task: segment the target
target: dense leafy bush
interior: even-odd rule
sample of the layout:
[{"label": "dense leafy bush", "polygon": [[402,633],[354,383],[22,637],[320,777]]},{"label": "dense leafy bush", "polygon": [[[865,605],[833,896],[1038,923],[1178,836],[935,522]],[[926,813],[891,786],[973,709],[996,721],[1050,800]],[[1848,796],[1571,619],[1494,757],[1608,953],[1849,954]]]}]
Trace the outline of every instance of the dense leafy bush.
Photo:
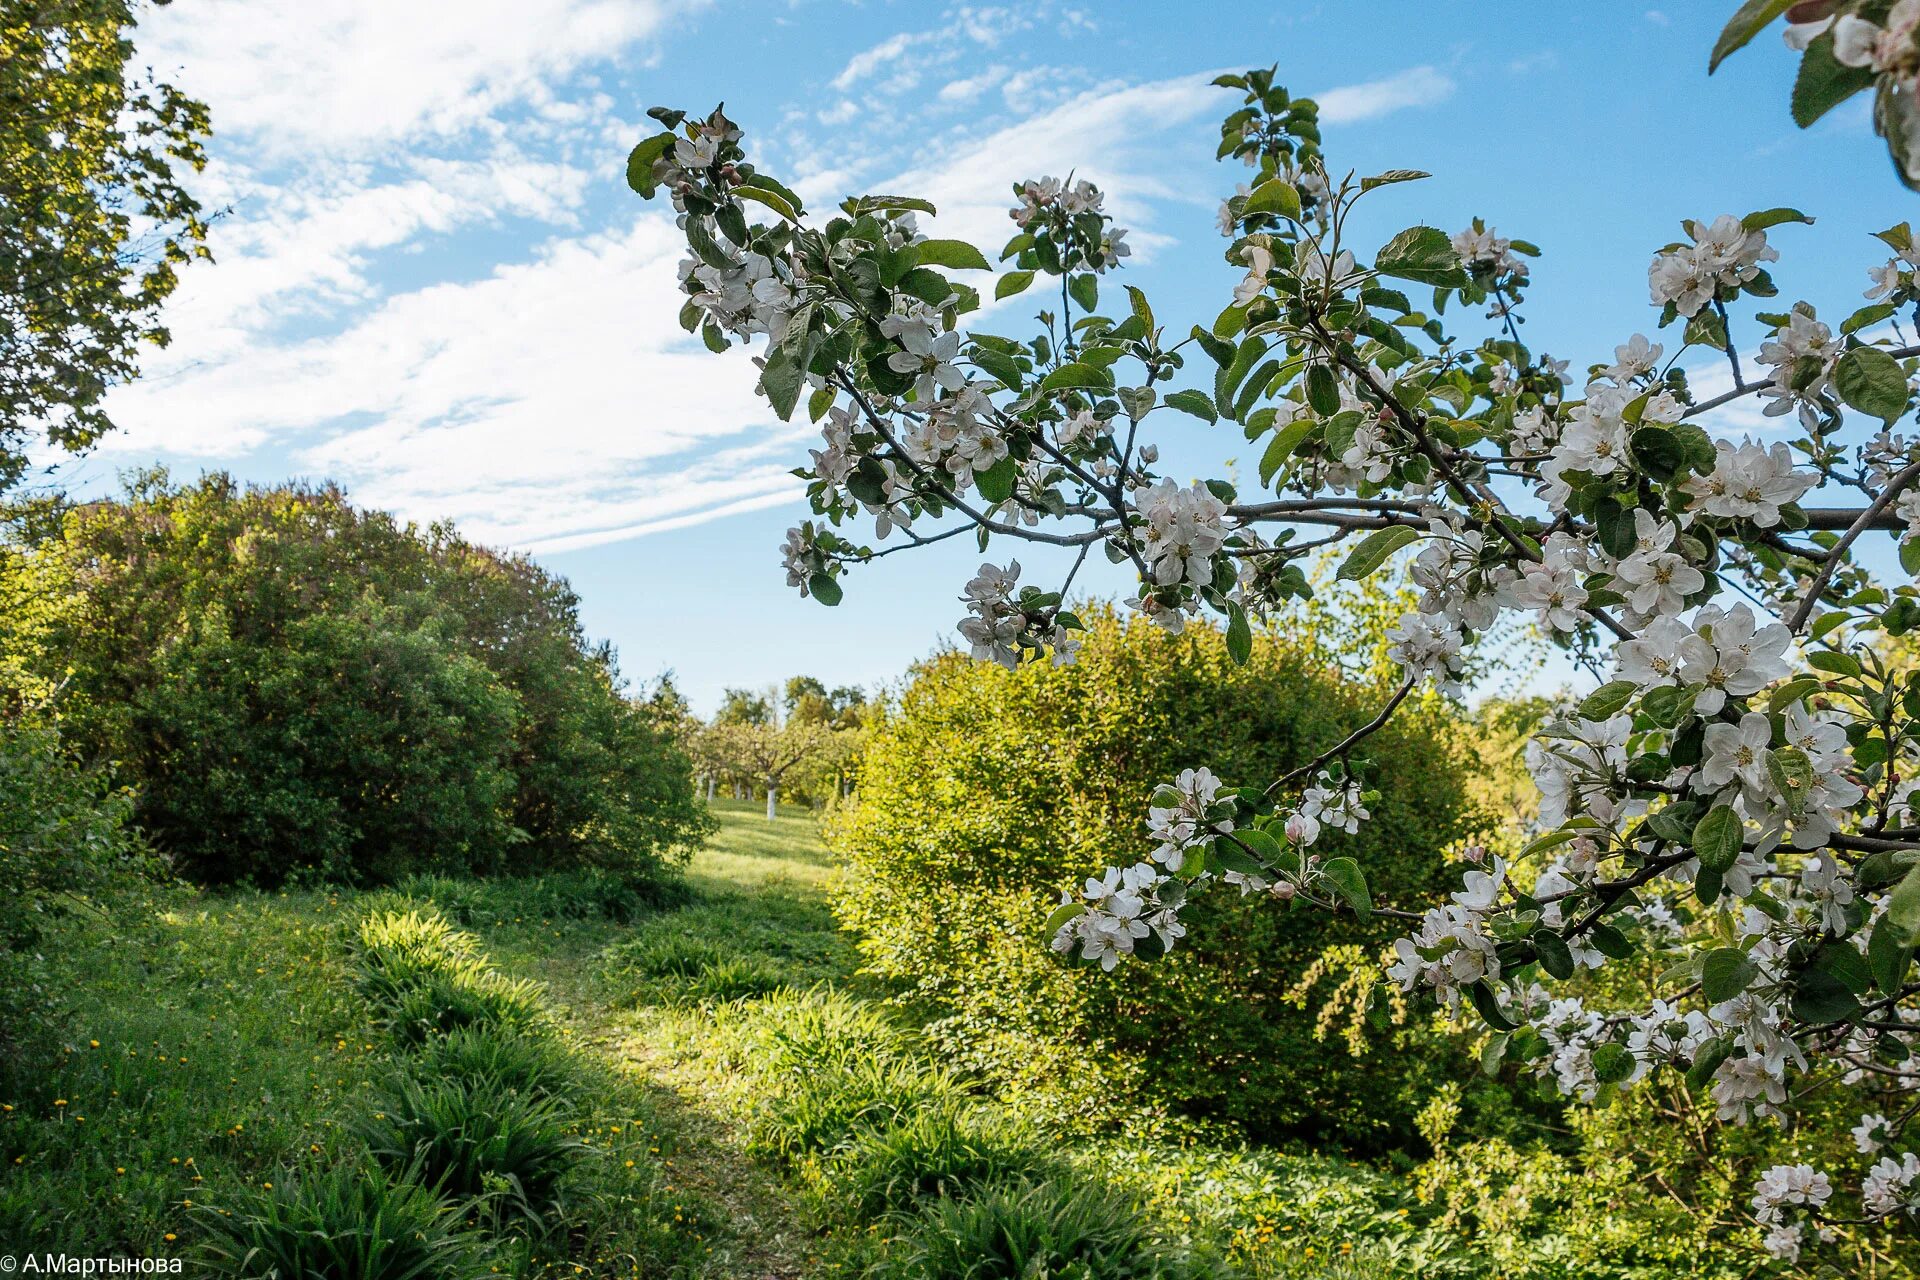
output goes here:
[{"label": "dense leafy bush", "polygon": [[490,1274],[476,1237],[463,1230],[459,1209],[431,1189],[412,1180],[353,1162],[296,1169],[230,1203],[202,1209],[197,1216],[207,1235],[198,1260],[210,1273],[239,1280],[272,1280],[295,1276],[315,1280],[461,1280]]},{"label": "dense leafy bush", "polygon": [[[1384,945],[1391,928],[1298,918],[1269,901],[1215,892],[1192,906],[1193,932],[1161,964],[1125,966],[1112,973],[1058,964],[1046,949],[1043,925],[1057,890],[1143,849],[1138,799],[1183,768],[1209,762],[1233,784],[1297,766],[1371,717],[1369,684],[1340,674],[1310,645],[1260,637],[1248,666],[1234,665],[1218,632],[1195,625],[1182,636],[1092,613],[1090,636],[1075,666],[1029,665],[1014,673],[952,653],[924,665],[863,759],[857,797],[829,834],[851,865],[839,908],[872,966],[947,1011],[929,1030],[945,1051],[1029,1096],[1051,1100],[1062,1120],[1126,1120],[1119,1096],[1165,1101],[1190,1115],[1231,1119],[1257,1137],[1337,1135],[1363,1149],[1400,1145],[1411,1130],[1411,1113],[1450,1061],[1406,1050],[1356,1059],[1315,1038],[1316,1015],[1297,1010],[1289,992],[1329,943]],[[1363,752],[1393,785],[1357,837],[1328,834],[1328,849],[1361,857],[1380,900],[1410,899],[1442,885],[1443,848],[1468,833],[1473,818],[1462,797],[1466,767],[1450,721],[1429,705],[1367,741]],[[1325,991],[1333,977],[1305,998],[1336,1023]]]},{"label": "dense leafy bush", "polygon": [[20,511],[0,559],[0,593],[14,605],[0,621],[0,695],[17,703],[51,698],[73,742],[136,791],[138,819],[194,878],[276,883],[297,872],[351,882],[388,880],[410,871],[510,871],[586,865],[653,874],[710,828],[692,793],[690,764],[649,709],[625,697],[611,650],[585,641],[572,589],[526,560],[476,548],[442,525],[424,531],[351,505],[338,489],[297,486],[245,489],[219,474],[180,487],[158,473],[135,480],[120,499],[55,511]]},{"label": "dense leafy bush", "polygon": [[67,757],[53,729],[0,719],[0,1058],[6,1055],[15,1038],[19,1019],[45,998],[43,966],[35,950],[49,921],[117,880],[154,868],[154,862],[127,821],[131,805],[126,795],[108,791],[98,776],[83,770]]}]

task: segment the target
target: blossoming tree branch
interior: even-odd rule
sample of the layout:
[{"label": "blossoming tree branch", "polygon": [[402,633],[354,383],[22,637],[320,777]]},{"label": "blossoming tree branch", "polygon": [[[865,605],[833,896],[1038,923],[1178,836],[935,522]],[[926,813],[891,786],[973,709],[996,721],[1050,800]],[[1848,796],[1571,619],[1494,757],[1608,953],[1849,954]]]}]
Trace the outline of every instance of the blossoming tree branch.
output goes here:
[{"label": "blossoming tree branch", "polygon": [[[1237,95],[1217,150],[1250,166],[1251,182],[1220,208],[1226,260],[1239,277],[1219,313],[1181,333],[1161,324],[1143,291],[1107,283],[1129,250],[1092,184],[1041,179],[1018,185],[993,297],[1039,294],[1034,329],[1014,337],[970,326],[982,295],[950,273],[992,269],[974,245],[918,233],[929,203],[906,195],[850,198],[826,221],[809,219],[794,192],[750,164],[732,120],[656,109],[662,130],[633,149],[628,178],[641,195],[671,199],[689,241],[682,322],[715,349],[765,336],[759,388],[782,418],[804,411],[822,430],[805,475],[814,518],[789,532],[784,554],[789,584],[831,606],[854,565],[954,537],[1067,547],[1074,568],[1049,588],[1022,582],[1019,562],[985,564],[965,588],[961,633],[982,660],[1072,662],[1080,624],[1063,603],[1083,562],[1096,551],[1138,574],[1133,610],[1173,631],[1201,614],[1220,619],[1235,658],[1249,656],[1252,620],[1309,591],[1302,561],[1341,543],[1341,578],[1404,571],[1421,595],[1391,635],[1404,680],[1376,717],[1285,776],[1228,786],[1206,769],[1188,770],[1146,798],[1142,856],[1065,894],[1049,925],[1055,948],[1110,967],[1176,946],[1184,904],[1207,889],[1407,922],[1389,977],[1489,1026],[1488,1063],[1518,1063],[1581,1099],[1600,1100],[1660,1072],[1678,1073],[1730,1123],[1786,1114],[1819,1079],[1838,1075],[1885,1099],[1855,1130],[1864,1166],[1844,1208],[1826,1172],[1802,1165],[1767,1170],[1751,1203],[1772,1251],[1789,1258],[1836,1219],[1920,1218],[1920,1158],[1909,1149],[1920,1104],[1920,985],[1911,962],[1920,936],[1920,675],[1890,665],[1885,641],[1919,629],[1920,443],[1894,430],[1912,407],[1920,250],[1904,223],[1880,233],[1863,306],[1823,321],[1810,302],[1780,302],[1766,268],[1803,214],[1784,208],[1684,222],[1647,268],[1653,324],[1576,372],[1521,340],[1532,247],[1478,221],[1454,233],[1413,225],[1374,248],[1349,233],[1355,207],[1422,173],[1341,174],[1322,158],[1315,105],[1255,70],[1216,81]],[[1323,853],[1326,833],[1356,831],[1384,778],[1365,778],[1355,750],[1423,685],[1454,694],[1468,651],[1506,614],[1531,619],[1596,673],[1596,687],[1538,734],[1527,755],[1543,797],[1540,833],[1515,861],[1482,858],[1444,903],[1375,905],[1357,861]],[[1183,484],[1159,472],[1153,429],[1167,412],[1235,425],[1260,452],[1258,494],[1217,479]],[[1568,992],[1589,973],[1650,956],[1664,969],[1657,998],[1628,1008]],[[1749,398],[1782,423],[1781,443],[1715,437],[1710,411]],[[1689,384],[1702,358],[1724,363],[1731,388],[1708,397]],[[1876,543],[1904,580],[1878,582],[1860,554]]]}]

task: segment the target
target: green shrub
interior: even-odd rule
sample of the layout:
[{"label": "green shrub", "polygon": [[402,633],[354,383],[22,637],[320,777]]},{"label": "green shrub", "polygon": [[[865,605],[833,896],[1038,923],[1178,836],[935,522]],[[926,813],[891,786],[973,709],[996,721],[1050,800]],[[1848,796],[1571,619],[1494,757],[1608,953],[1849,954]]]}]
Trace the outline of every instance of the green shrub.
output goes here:
[{"label": "green shrub", "polygon": [[[1260,783],[1332,744],[1374,715],[1381,690],[1366,679],[1332,669],[1311,641],[1262,635],[1247,666],[1234,665],[1218,632],[1193,624],[1182,637],[1091,609],[1091,633],[1075,666],[1029,665],[1014,673],[952,653],[925,664],[861,761],[857,796],[828,831],[850,866],[837,906],[869,965],[942,1013],[927,1028],[943,1059],[990,1073],[1022,1105],[1043,1105],[1063,1127],[1108,1118],[1138,1123],[1158,1104],[1194,1117],[1231,1120],[1259,1138],[1338,1139],[1363,1150],[1402,1147],[1413,1134],[1412,1116],[1433,1084],[1458,1063],[1405,1032],[1359,1059],[1316,1037],[1316,1013],[1299,1011],[1292,989],[1308,965],[1337,943],[1366,964],[1397,926],[1291,912],[1223,890],[1205,894],[1185,913],[1189,934],[1164,961],[1123,965],[1111,974],[1055,958],[1041,928],[1061,888],[1110,864],[1128,865],[1144,856],[1147,796],[1186,766],[1212,765],[1231,785]],[[1357,836],[1327,834],[1325,850],[1358,857],[1380,902],[1417,901],[1448,884],[1442,850],[1473,828],[1462,794],[1467,766],[1443,707],[1416,704],[1363,746],[1385,793]],[[1307,1001],[1339,1031],[1343,1013],[1313,991]],[[1364,1020],[1375,1039],[1386,1039],[1378,1007]]]},{"label": "green shrub", "polygon": [[81,769],[67,755],[53,729],[0,718],[0,1061],[9,1056],[22,1032],[22,1022],[44,1006],[48,996],[44,961],[37,952],[49,924],[109,887],[158,869],[128,821],[131,805],[128,796],[107,790],[99,776]]},{"label": "green shrub", "polygon": [[490,1274],[475,1238],[461,1229],[461,1211],[431,1189],[403,1175],[350,1163],[329,1166],[311,1165],[281,1174],[271,1185],[197,1212],[206,1237],[197,1260],[211,1273],[243,1280],[465,1280]]},{"label": "green shrub", "polygon": [[590,1150],[572,1132],[574,1113],[564,1098],[521,1092],[496,1079],[486,1078],[418,1080],[407,1074],[397,1076],[369,1102],[369,1110],[355,1125],[373,1157],[393,1174],[413,1176],[451,1197],[487,1199],[493,1210],[537,1224],[554,1214],[560,1182]]},{"label": "green shrub", "polygon": [[813,1197],[824,1218],[844,1217],[863,1224],[912,1208],[919,1198],[962,1196],[994,1182],[1060,1172],[1060,1159],[1044,1151],[1036,1135],[1014,1121],[994,1117],[984,1106],[943,1104],[918,1109],[885,1128],[861,1132],[832,1155],[813,1179]]},{"label": "green shrub", "polygon": [[630,924],[686,902],[690,894],[680,878],[634,870],[623,871],[598,868],[577,868],[530,876],[509,876],[487,879],[431,874],[413,874],[397,881],[394,888],[409,898],[428,901],[452,919],[464,925],[491,924],[528,919],[561,920],[601,919]]},{"label": "green shrub", "polygon": [[1061,1178],[1017,1181],[989,1187],[965,1198],[922,1201],[916,1214],[904,1218],[870,1274],[885,1280],[977,1280],[1058,1276],[1087,1280],[1161,1280],[1211,1273],[1156,1240],[1140,1208],[1122,1193]]},{"label": "green shrub", "polygon": [[488,553],[439,525],[426,531],[351,506],[339,489],[290,486],[245,489],[221,474],[179,487],[158,472],[135,480],[120,499],[72,506],[52,521],[24,522],[0,552],[0,598],[26,602],[0,616],[0,703],[29,704],[53,695],[66,732],[89,757],[109,762],[137,796],[137,820],[196,879],[277,884],[296,874],[354,883],[387,881],[413,871],[490,872],[594,865],[657,879],[712,827],[691,789],[691,766],[650,708],[626,698],[611,650],[585,640],[573,591],[526,559]]},{"label": "green shrub", "polygon": [[575,1055],[564,1044],[548,1036],[499,1029],[496,1025],[469,1025],[427,1040],[414,1060],[415,1074],[421,1078],[481,1081],[491,1087],[533,1096],[575,1097],[581,1086],[581,1071]]}]

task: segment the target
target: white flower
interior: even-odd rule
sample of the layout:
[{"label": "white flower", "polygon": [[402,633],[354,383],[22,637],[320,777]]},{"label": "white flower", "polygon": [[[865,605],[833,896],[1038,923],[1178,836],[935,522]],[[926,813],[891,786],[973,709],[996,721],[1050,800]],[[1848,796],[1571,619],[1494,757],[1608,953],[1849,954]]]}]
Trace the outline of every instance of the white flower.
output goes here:
[{"label": "white flower", "polygon": [[1012,605],[1012,595],[1020,573],[1019,562],[1013,561],[1005,569],[982,563],[976,576],[967,583],[963,600],[972,615],[959,622],[957,630],[972,645],[972,655],[977,660],[992,660],[1011,669],[1018,665],[1019,654],[1016,642],[1027,624],[1024,613]]},{"label": "white flower", "polygon": [[1237,303],[1244,305],[1265,291],[1268,281],[1268,273],[1272,270],[1274,259],[1269,247],[1258,241],[1251,241],[1242,249],[1242,258],[1249,268],[1248,275],[1234,288],[1234,298]]},{"label": "white flower", "polygon": [[1389,643],[1388,656],[1398,664],[1409,679],[1430,679],[1445,692],[1457,694],[1459,690],[1458,676],[1463,666],[1461,633],[1447,620],[1415,612],[1404,613],[1398,625],[1386,633]]},{"label": "white flower", "polygon": [[1302,816],[1350,834],[1356,833],[1360,822],[1371,816],[1361,801],[1361,790],[1358,784],[1350,779],[1336,785],[1328,773],[1322,769],[1315,784],[1307,788],[1303,794],[1299,812]]},{"label": "white flower", "polygon": [[1744,284],[1758,275],[1760,262],[1777,260],[1779,253],[1768,246],[1764,230],[1749,230],[1733,215],[1722,215],[1706,226],[1689,224],[1694,244],[1657,254],[1649,268],[1650,299],[1655,307],[1672,303],[1679,315],[1690,318],[1712,301],[1720,288]]},{"label": "white flower", "polygon": [[922,401],[932,401],[936,386],[950,393],[959,392],[966,384],[964,376],[953,362],[958,354],[960,334],[956,331],[937,334],[926,326],[912,326],[902,330],[899,340],[904,350],[890,355],[887,362],[892,371],[915,376],[915,399]]},{"label": "white flower", "polygon": [[1889,1123],[1885,1114],[1871,1113],[1862,1115],[1859,1121],[1850,1131],[1857,1149],[1861,1154],[1870,1155],[1879,1150],[1889,1139]]},{"label": "white flower", "polygon": [[1802,1230],[1797,1224],[1783,1224],[1772,1226],[1763,1239],[1763,1246],[1772,1257],[1787,1262],[1797,1262],[1801,1248]]},{"label": "white flower", "polygon": [[1751,1203],[1756,1217],[1763,1222],[1778,1222],[1784,1219],[1784,1210],[1792,1205],[1815,1209],[1825,1204],[1833,1192],[1827,1175],[1806,1164],[1772,1166],[1763,1173],[1757,1182]]},{"label": "white flower", "polygon": [[1717,721],[1706,725],[1703,764],[1695,776],[1696,784],[1710,791],[1718,791],[1737,781],[1749,795],[1763,796],[1768,785],[1767,757],[1772,731],[1770,719],[1761,712],[1747,712],[1736,725]]},{"label": "white flower", "polygon": [[1549,556],[1546,560],[1527,565],[1522,573],[1501,588],[1500,599],[1510,607],[1536,611],[1539,624],[1553,631],[1569,633],[1578,628],[1585,616],[1583,608],[1588,594],[1581,584],[1579,571],[1565,559]]},{"label": "white flower", "polygon": [[1897,1160],[1891,1155],[1882,1158],[1873,1165],[1863,1181],[1862,1192],[1863,1206],[1871,1213],[1878,1216],[1889,1216],[1902,1211],[1913,1217],[1920,1216],[1920,1156],[1907,1151]]},{"label": "white flower", "polygon": [[1615,363],[1602,371],[1603,375],[1623,384],[1633,379],[1650,375],[1657,366],[1664,350],[1662,344],[1650,343],[1646,335],[1635,333],[1626,344],[1614,347]]},{"label": "white flower", "polygon": [[1186,583],[1197,588],[1209,584],[1213,579],[1212,556],[1224,545],[1226,504],[1198,481],[1183,489],[1169,480],[1161,480],[1139,497],[1139,508],[1146,521],[1144,554],[1155,585],[1164,586]]},{"label": "white flower", "polygon": [[1780,507],[1797,501],[1819,481],[1816,473],[1796,471],[1787,445],[1778,442],[1769,449],[1748,439],[1737,445],[1717,440],[1715,469],[1707,476],[1691,476],[1681,487],[1696,499],[1695,509],[1711,516],[1745,518],[1761,528],[1773,528],[1781,522]]},{"label": "white flower", "polygon": [[1683,639],[1679,647],[1682,678],[1689,683],[1706,684],[1694,707],[1704,717],[1720,712],[1728,696],[1747,696],[1788,675],[1790,668],[1782,657],[1792,638],[1787,626],[1775,622],[1760,628],[1751,610],[1743,603],[1725,611],[1716,606],[1703,607],[1695,616],[1694,634]]}]

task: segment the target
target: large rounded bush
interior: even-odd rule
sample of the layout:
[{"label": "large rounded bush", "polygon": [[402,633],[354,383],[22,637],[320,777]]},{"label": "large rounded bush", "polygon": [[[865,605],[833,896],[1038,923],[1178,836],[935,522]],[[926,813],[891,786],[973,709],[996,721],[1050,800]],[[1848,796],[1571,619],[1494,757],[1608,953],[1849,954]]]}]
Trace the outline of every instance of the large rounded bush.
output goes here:
[{"label": "large rounded bush", "polygon": [[[863,757],[856,800],[834,820],[830,836],[849,866],[838,907],[872,967],[944,1012],[929,1032],[957,1062],[984,1070],[1064,1123],[1130,1124],[1142,1105],[1163,1105],[1188,1116],[1229,1120],[1264,1138],[1336,1136],[1362,1150],[1401,1146],[1412,1133],[1411,1117],[1436,1077],[1459,1063],[1413,1031],[1388,1028],[1379,1009],[1368,1054],[1357,1059],[1315,1031],[1337,978],[1316,984],[1299,1008],[1288,993],[1331,944],[1367,959],[1394,934],[1390,923],[1361,924],[1215,888],[1185,912],[1190,935],[1164,960],[1125,964],[1109,975],[1050,953],[1042,926],[1061,888],[1110,864],[1128,865],[1145,855],[1144,817],[1151,788],[1187,767],[1210,765],[1232,785],[1254,784],[1304,762],[1371,718],[1385,693],[1369,681],[1342,675],[1306,643],[1261,637],[1247,666],[1233,664],[1218,633],[1196,625],[1180,636],[1101,613],[1075,666],[1029,665],[1014,673],[952,653],[925,663]],[[1443,707],[1414,707],[1362,747],[1385,794],[1357,837],[1328,832],[1321,848],[1360,859],[1378,902],[1413,902],[1443,887],[1443,848],[1469,832],[1474,817],[1464,794],[1465,754]]]},{"label": "large rounded bush", "polygon": [[657,871],[711,829],[692,792],[691,765],[650,710],[625,696],[611,650],[586,641],[572,589],[528,560],[477,548],[443,525],[424,530],[351,505],[340,490],[296,485],[246,488],[219,474],[182,487],[157,473],[135,479],[119,499],[59,509],[18,511],[0,562],[0,706],[51,704],[70,743],[135,792],[137,821],[197,880],[277,882],[302,871],[345,882],[384,881],[415,871],[536,871],[583,864],[639,874]]}]

